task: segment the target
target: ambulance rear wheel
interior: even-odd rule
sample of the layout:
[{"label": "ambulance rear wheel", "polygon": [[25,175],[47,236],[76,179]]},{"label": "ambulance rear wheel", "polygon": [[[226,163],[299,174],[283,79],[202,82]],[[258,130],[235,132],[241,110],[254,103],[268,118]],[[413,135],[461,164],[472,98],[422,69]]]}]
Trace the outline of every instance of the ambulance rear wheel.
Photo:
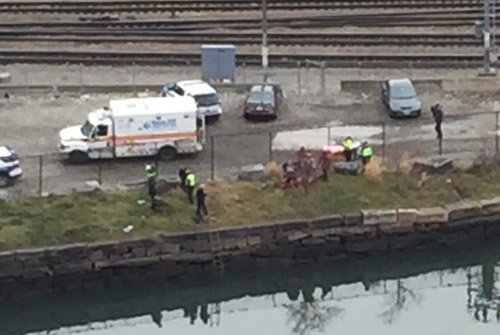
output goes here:
[{"label": "ambulance rear wheel", "polygon": [[177,152],[175,148],[169,146],[161,148],[158,154],[158,158],[163,161],[169,161],[174,159],[177,154]]},{"label": "ambulance rear wheel", "polygon": [[75,152],[71,152],[69,156],[68,161],[71,164],[82,164],[87,162],[89,158],[87,154],[81,151],[73,151]]}]

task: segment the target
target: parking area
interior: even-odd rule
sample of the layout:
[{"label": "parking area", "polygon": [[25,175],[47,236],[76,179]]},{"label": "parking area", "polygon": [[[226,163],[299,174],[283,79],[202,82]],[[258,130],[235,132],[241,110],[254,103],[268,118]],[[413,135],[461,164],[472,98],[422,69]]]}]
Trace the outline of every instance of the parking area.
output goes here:
[{"label": "parking area", "polygon": [[[272,76],[272,81],[283,86],[286,104],[277,121],[265,123],[247,122],[241,113],[246,94],[226,91],[221,96],[224,112],[223,117],[215,124],[208,127],[208,140],[204,150],[196,156],[184,157],[172,162],[159,162],[160,175],[174,175],[181,165],[187,165],[196,170],[202,178],[234,178],[242,165],[263,163],[272,158],[279,160],[285,159],[290,151],[302,145],[317,149],[330,141],[337,141],[347,134],[370,141],[375,147],[379,156],[383,155],[386,163],[397,161],[405,152],[410,156],[437,154],[439,151],[428,106],[439,101],[444,106],[445,114],[443,152],[469,151],[491,153],[496,149],[495,133],[497,120],[495,114],[468,115],[495,111],[496,98],[494,93],[448,92],[433,84],[416,84],[424,106],[424,113],[421,118],[412,120],[391,120],[381,105],[377,87],[369,86],[340,89],[339,83],[343,78],[330,73],[326,77],[326,86],[322,88],[318,69],[302,70],[300,92],[296,84],[297,74],[289,69]],[[89,111],[104,105],[112,98],[132,96],[132,92],[128,94],[71,94],[37,93],[29,89],[10,92],[10,99],[0,99],[0,130],[2,143],[15,147],[21,156],[25,174],[16,186],[8,190],[8,195],[31,195],[66,192],[84,187],[87,181],[99,181],[108,186],[138,182],[144,178],[143,171],[144,159],[96,162],[81,166],[63,165],[56,153],[58,130],[69,125],[82,123]],[[184,71],[160,81],[159,77],[136,80],[142,84],[151,84],[151,80],[156,80],[161,88],[160,83],[184,78],[193,78],[195,74]],[[42,72],[31,71],[32,85],[41,83]],[[246,81],[259,80],[258,71],[253,74],[246,68]],[[22,85],[20,79],[14,73],[12,84]],[[344,77],[350,80],[357,79],[350,75]],[[75,83],[66,78],[65,84]],[[421,73],[417,77],[431,74]]]}]

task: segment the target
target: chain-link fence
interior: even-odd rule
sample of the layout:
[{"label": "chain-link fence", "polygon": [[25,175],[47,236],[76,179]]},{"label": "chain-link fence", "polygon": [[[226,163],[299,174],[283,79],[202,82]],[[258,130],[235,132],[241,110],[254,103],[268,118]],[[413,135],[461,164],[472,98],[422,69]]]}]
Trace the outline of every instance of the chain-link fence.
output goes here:
[{"label": "chain-link fence", "polygon": [[321,128],[280,131],[214,135],[209,137],[203,151],[195,155],[181,156],[176,160],[167,162],[159,161],[155,158],[101,160],[82,165],[69,165],[64,163],[57,154],[52,155],[21,157],[21,163],[25,174],[7,191],[14,196],[39,196],[49,193],[63,193],[90,188],[97,184],[114,188],[118,185],[125,186],[145,181],[144,164],[153,161],[158,167],[160,178],[176,178],[178,169],[182,166],[187,166],[196,172],[202,180],[215,179],[231,179],[238,176],[242,166],[268,163],[271,159],[281,163],[290,158],[299,147],[303,146],[317,154],[321,147],[327,144],[340,143],[343,137],[350,135],[362,141],[366,140],[374,147],[376,158],[389,168],[394,168],[403,158],[424,157],[437,155],[470,152],[477,156],[482,155],[491,156],[499,152],[499,135],[498,130],[499,112],[446,117],[443,127],[444,137],[441,141],[436,138],[434,124],[429,121],[412,123],[398,122],[385,122],[325,127]]},{"label": "chain-link fence", "polygon": [[[70,64],[66,65],[35,67],[31,65],[19,65],[3,68],[11,74],[9,82],[0,83],[0,93],[14,88],[17,92],[27,95],[46,87],[82,94],[92,92],[100,92],[107,93],[106,87],[113,87],[114,93],[136,93],[146,89],[160,91],[165,83],[202,77],[200,66],[166,67],[139,66],[132,63],[121,67],[89,66]],[[306,61],[298,62],[295,67],[287,68],[270,68],[269,78],[271,82],[279,83],[286,92],[304,96],[312,94],[330,94],[337,89],[341,78],[361,79],[374,78],[383,78],[393,73],[398,76],[414,78],[417,70],[420,76],[434,78],[439,75],[447,79],[447,71],[439,69],[430,70],[422,69],[415,69],[414,64],[410,63],[408,68],[386,69],[372,69],[368,70],[361,68],[338,69],[324,66],[321,62]],[[260,67],[239,64],[236,69],[235,78],[235,84],[253,84],[263,82],[263,73]]]}]

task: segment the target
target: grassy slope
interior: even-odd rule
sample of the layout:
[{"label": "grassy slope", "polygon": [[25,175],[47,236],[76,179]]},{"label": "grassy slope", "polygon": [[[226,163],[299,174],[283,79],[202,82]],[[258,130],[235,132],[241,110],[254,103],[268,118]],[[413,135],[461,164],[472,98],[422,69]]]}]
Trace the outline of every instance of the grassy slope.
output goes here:
[{"label": "grassy slope", "polygon": [[[245,182],[219,183],[208,186],[208,203],[211,219],[210,227],[261,223],[279,219],[305,217],[356,210],[366,208],[394,208],[436,206],[454,202],[466,197],[474,199],[493,197],[500,194],[500,169],[476,175],[464,173],[432,177],[419,186],[419,180],[408,176],[385,173],[379,183],[372,182],[361,176],[332,176],[329,182],[315,184],[307,197],[301,188],[284,191],[270,187],[265,188],[261,184]],[[0,250],[84,241],[90,241],[151,235],[160,232],[184,231],[203,228],[195,225],[192,219],[194,208],[188,204],[185,196],[180,190],[174,190],[164,196],[172,207],[166,213],[152,213],[148,204],[138,205],[137,200],[146,196],[145,192],[102,194],[74,194],[66,196],[51,196],[44,198],[0,201]],[[126,235],[121,229],[131,223],[136,228]]]}]

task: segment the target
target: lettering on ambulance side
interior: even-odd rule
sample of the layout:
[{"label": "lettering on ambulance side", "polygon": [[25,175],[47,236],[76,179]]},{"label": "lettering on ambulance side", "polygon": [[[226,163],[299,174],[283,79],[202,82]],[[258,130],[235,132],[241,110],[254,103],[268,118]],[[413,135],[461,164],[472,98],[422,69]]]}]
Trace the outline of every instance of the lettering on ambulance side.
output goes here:
[{"label": "lettering on ambulance side", "polygon": [[152,131],[159,130],[167,130],[176,129],[177,125],[177,121],[178,120],[174,119],[161,120],[161,118],[157,118],[157,119],[146,122],[142,125],[145,130],[154,130]]}]

